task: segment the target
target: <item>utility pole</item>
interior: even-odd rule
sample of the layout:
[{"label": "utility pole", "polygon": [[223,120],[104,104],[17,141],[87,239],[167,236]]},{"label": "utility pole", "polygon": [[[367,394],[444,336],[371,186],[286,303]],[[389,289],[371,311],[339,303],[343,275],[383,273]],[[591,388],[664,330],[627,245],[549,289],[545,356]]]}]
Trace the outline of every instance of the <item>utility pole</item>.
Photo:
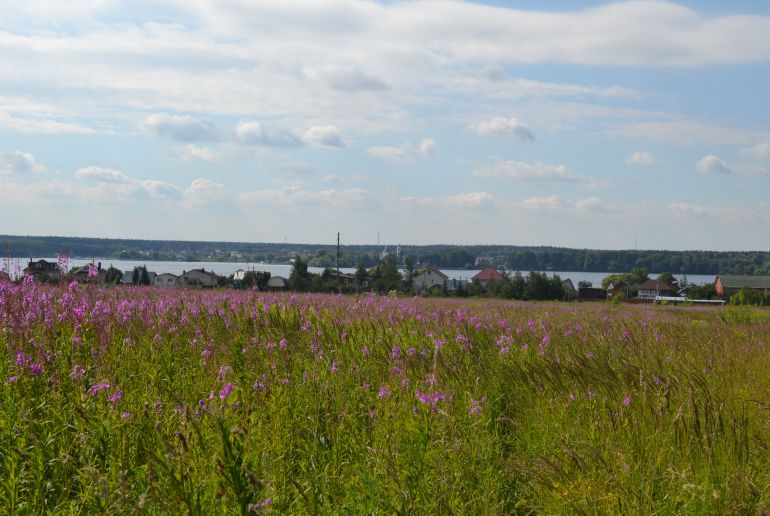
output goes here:
[{"label": "utility pole", "polygon": [[338,231],[337,238],[337,245],[336,266],[337,272],[339,275],[340,271],[340,234]]}]

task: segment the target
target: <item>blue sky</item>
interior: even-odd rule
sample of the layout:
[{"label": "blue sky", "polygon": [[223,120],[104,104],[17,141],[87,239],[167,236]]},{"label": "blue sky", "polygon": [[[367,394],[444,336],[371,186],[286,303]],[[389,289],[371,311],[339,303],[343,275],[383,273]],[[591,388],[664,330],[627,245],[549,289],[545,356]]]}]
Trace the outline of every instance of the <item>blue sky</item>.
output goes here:
[{"label": "blue sky", "polygon": [[377,2],[366,0],[141,0],[5,0],[0,9],[0,234],[58,235],[205,240],[333,242],[339,230],[345,243],[373,243],[379,231],[388,243],[493,243],[605,248],[684,249],[768,249],[770,245],[770,96],[770,5],[758,2],[572,1],[568,2],[431,0]]}]

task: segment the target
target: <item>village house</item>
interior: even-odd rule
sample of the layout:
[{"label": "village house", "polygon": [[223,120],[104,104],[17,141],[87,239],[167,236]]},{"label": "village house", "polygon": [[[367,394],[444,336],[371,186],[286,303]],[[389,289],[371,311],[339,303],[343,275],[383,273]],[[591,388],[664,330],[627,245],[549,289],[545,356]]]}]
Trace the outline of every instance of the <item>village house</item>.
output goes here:
[{"label": "village house", "polygon": [[[100,261],[97,265],[92,263],[75,269],[71,272],[71,276],[80,283],[89,283],[102,284],[106,283],[106,270],[103,269]],[[92,277],[90,272],[92,267],[96,267],[96,274]]]},{"label": "village house", "polygon": [[413,285],[417,293],[436,288],[444,289],[448,280],[448,276],[436,268],[429,268],[418,271],[413,278]]},{"label": "village house", "polygon": [[59,275],[61,270],[59,266],[56,262],[49,262],[43,259],[35,261],[30,261],[27,266],[23,271],[25,276],[29,275],[34,276],[44,275],[48,276],[55,275]]},{"label": "village house", "polygon": [[632,296],[630,296],[630,284],[622,280],[617,281],[609,284],[607,290],[608,296],[611,297],[617,295],[623,295],[628,298]]},{"label": "village house", "polygon": [[153,283],[154,286],[163,287],[174,287],[179,286],[180,282],[179,276],[169,273],[162,273],[154,277]]},{"label": "village house", "polygon": [[744,288],[748,288],[766,295],[770,292],[770,276],[727,275],[718,275],[715,281],[715,289],[717,294],[720,298],[724,298],[736,293]]},{"label": "village house", "polygon": [[180,285],[211,287],[216,287],[218,283],[218,279],[216,273],[205,271],[202,267],[201,269],[195,269],[188,271],[183,271],[183,274],[179,278]]},{"label": "village house", "polygon": [[500,272],[493,268],[489,267],[482,270],[471,278],[471,281],[480,285],[487,288],[490,283],[494,281],[503,281],[503,276]]},{"label": "village house", "polygon": [[638,297],[641,299],[654,299],[659,296],[665,297],[669,297],[673,295],[672,287],[668,283],[655,279],[650,279],[640,285],[638,291]]},{"label": "village house", "polygon": [[288,280],[281,276],[271,276],[267,283],[267,290],[285,290],[288,286]]},{"label": "village house", "polygon": [[578,289],[578,301],[607,301],[607,290],[599,288],[587,287]]}]

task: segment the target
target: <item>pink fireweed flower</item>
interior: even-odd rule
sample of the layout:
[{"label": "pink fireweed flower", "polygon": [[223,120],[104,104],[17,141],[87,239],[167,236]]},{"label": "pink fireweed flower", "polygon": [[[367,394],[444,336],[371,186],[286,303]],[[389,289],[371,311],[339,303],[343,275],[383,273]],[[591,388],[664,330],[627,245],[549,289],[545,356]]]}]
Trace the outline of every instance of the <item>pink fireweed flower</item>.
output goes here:
[{"label": "pink fireweed flower", "polygon": [[228,383],[220,390],[219,394],[219,398],[223,400],[226,400],[230,395],[234,387],[232,383]]},{"label": "pink fireweed flower", "polygon": [[70,374],[70,378],[74,381],[78,381],[81,380],[84,376],[86,371],[84,367],[80,365],[74,365],[72,371]]},{"label": "pink fireweed flower", "polygon": [[110,388],[110,385],[106,380],[102,380],[102,382],[97,384],[95,384],[92,386],[87,390],[88,394],[93,395],[91,396],[96,396],[100,391],[105,390]]},{"label": "pink fireweed flower", "polygon": [[439,402],[444,401],[451,402],[452,398],[449,394],[438,392],[430,394],[418,390],[415,392],[415,396],[422,404],[427,405],[431,408],[431,411],[435,413],[437,410],[436,406]]},{"label": "pink fireweed flower", "polygon": [[388,398],[391,394],[391,390],[389,386],[387,385],[381,385],[378,392],[378,398],[382,400],[383,399]]},{"label": "pink fireweed flower", "polygon": [[30,373],[34,376],[36,376],[42,373],[43,373],[43,365],[40,363],[34,363],[30,365],[29,369]]},{"label": "pink fireweed flower", "polygon": [[113,410],[115,408],[117,404],[121,402],[123,398],[123,391],[119,389],[118,389],[108,396],[108,400],[111,402]]}]

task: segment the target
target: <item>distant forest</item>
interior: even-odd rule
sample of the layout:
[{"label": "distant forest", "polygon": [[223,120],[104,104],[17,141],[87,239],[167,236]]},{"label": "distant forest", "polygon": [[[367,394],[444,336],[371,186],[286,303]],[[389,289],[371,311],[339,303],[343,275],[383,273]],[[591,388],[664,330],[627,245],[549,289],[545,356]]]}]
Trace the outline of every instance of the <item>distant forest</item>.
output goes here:
[{"label": "distant forest", "polygon": [[[602,250],[502,245],[427,245],[421,246],[405,245],[400,247],[400,264],[409,255],[415,263],[446,268],[470,269],[491,266],[512,270],[611,272],[623,272],[642,267],[654,273],[667,272],[679,274],[770,274],[770,251],[727,251]],[[129,260],[198,261],[287,263],[298,254],[311,266],[332,267],[336,264],[336,246],[307,244],[218,242],[110,239],[67,237],[0,236],[0,250],[5,258],[54,257],[62,253],[72,258],[105,258]],[[359,263],[367,267],[377,264],[384,249],[391,254],[395,254],[396,246],[356,245],[345,245],[341,247],[340,267],[354,267]]]}]

